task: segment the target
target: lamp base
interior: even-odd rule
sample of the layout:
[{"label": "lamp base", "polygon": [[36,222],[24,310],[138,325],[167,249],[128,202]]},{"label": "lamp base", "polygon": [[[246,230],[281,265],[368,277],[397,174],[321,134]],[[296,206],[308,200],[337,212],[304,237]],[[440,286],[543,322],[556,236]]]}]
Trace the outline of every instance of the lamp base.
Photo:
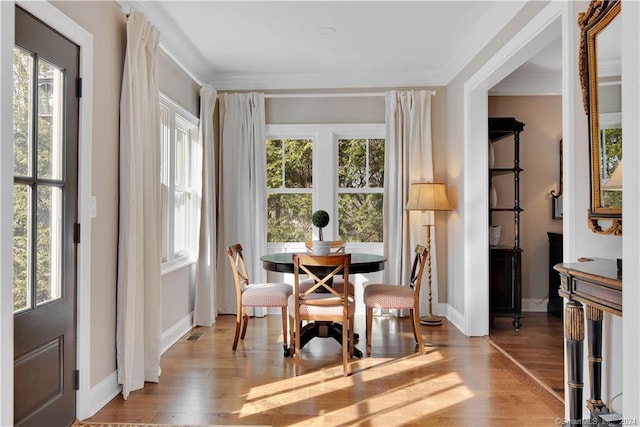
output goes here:
[{"label": "lamp base", "polygon": [[441,318],[430,314],[430,315],[420,317],[420,322],[422,325],[433,326],[438,326],[442,325],[443,322]]}]

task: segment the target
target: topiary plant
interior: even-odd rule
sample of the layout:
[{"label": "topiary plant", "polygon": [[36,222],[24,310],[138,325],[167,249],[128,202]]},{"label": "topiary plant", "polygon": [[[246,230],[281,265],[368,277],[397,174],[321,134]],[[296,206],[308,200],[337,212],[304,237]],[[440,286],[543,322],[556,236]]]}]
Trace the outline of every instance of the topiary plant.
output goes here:
[{"label": "topiary plant", "polygon": [[322,228],[328,225],[330,219],[329,215],[326,211],[322,210],[316,210],[312,215],[312,221],[313,225],[319,228],[319,240],[323,241],[323,235]]}]

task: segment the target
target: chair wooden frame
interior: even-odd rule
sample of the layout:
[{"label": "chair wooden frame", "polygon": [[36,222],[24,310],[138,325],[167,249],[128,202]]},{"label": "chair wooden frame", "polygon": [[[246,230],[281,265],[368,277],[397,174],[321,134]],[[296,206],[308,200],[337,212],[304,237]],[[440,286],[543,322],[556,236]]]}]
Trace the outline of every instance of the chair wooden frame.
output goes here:
[{"label": "chair wooden frame", "polygon": [[[351,254],[340,253],[321,256],[306,254],[293,254],[294,272],[294,293],[290,299],[289,317],[290,321],[291,340],[294,344],[293,352],[295,357],[295,374],[299,376],[300,368],[300,340],[302,325],[302,321],[328,321],[341,322],[343,331],[342,340],[343,376],[349,375],[349,360],[353,355],[353,338],[355,303],[347,293],[336,291],[331,285],[331,280],[335,275],[342,274],[347,283],[351,258]],[[342,308],[341,312],[301,314],[301,306],[306,306],[312,311],[316,308]],[[301,275],[307,275],[314,281],[314,285],[301,292],[300,287]],[[325,270],[333,268],[328,274],[317,274],[318,268]],[[318,289],[325,291],[319,294]],[[293,299],[293,307],[290,306]]]},{"label": "chair wooden frame", "polygon": [[[398,306],[392,307],[386,304],[381,308],[386,308],[409,309],[414,338],[418,345],[419,352],[424,354],[424,344],[421,330],[419,306],[420,304],[420,293],[423,273],[427,262],[427,248],[417,244],[414,251],[415,254],[411,271],[409,286],[413,291],[413,306]],[[371,343],[373,312],[374,306],[367,299],[372,294],[385,293],[392,296],[397,291],[405,293],[407,286],[399,284],[372,284],[365,287],[364,296],[364,300],[366,307],[366,347],[367,355],[371,355]]]},{"label": "chair wooden frame", "polygon": [[[236,294],[236,324],[234,340],[232,348],[235,352],[237,348],[239,338],[244,340],[245,336],[251,307],[262,307],[275,306],[277,305],[260,305],[248,304],[243,299],[243,295],[249,290],[258,286],[250,282],[241,244],[235,244],[227,248],[227,254],[232,270],[234,279]],[[281,307],[283,339],[284,356],[289,356],[288,334],[287,327],[287,303],[288,296],[292,294],[293,290],[290,286],[283,283],[268,283],[263,285],[274,287],[273,292],[274,296],[283,298],[284,303],[277,306]]]}]

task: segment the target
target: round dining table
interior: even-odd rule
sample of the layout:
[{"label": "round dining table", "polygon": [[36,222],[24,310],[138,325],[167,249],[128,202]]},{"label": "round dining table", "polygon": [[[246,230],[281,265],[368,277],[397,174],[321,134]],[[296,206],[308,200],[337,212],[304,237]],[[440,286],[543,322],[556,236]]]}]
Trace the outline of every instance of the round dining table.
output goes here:
[{"label": "round dining table", "polygon": [[[338,343],[342,344],[342,325],[332,322],[320,321],[317,321],[306,324],[302,329],[300,339],[300,348],[304,347],[313,337],[330,337],[335,339]],[[349,268],[349,275],[358,274],[370,273],[383,270],[386,260],[384,256],[374,254],[358,253],[351,253],[351,262]],[[284,253],[273,253],[264,255],[260,258],[263,264],[264,269],[270,271],[284,273],[294,273],[294,267],[292,255],[295,253],[288,252]],[[319,268],[314,273],[319,275],[326,271],[327,274],[333,269],[329,267]],[[362,357],[362,352],[354,346],[354,356],[359,358]],[[357,338],[358,334],[354,334],[357,343]]]},{"label": "round dining table", "polygon": [[[349,268],[349,274],[358,274],[375,272],[383,270],[386,260],[384,256],[372,254],[360,253],[351,253],[351,262]],[[260,258],[263,264],[263,268],[269,271],[284,273],[294,273],[293,258],[292,260],[293,253],[290,252],[282,253],[283,252],[264,255]]]}]

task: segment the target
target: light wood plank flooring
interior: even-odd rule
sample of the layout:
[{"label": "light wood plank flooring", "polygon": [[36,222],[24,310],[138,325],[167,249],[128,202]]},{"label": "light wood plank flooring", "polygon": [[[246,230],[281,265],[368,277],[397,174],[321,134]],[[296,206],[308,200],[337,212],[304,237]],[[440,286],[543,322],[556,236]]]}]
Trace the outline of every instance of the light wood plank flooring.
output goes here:
[{"label": "light wood plank flooring", "polygon": [[[352,360],[352,376],[343,378],[340,347],[333,339],[315,338],[301,352],[301,376],[294,377],[294,359],[283,357],[280,317],[272,315],[250,320],[246,338],[234,353],[231,349],[235,320],[234,316],[220,316],[214,326],[196,328],[162,356],[162,376],[159,384],[146,384],[144,389],[132,393],[126,402],[118,395],[89,421],[190,424],[196,425],[351,426],[488,426],[554,426],[563,414],[563,405],[490,344],[486,337],[468,338],[446,322],[440,327],[422,327],[427,354],[417,355],[409,320],[376,316],[373,328],[373,356]],[[362,337],[358,347],[364,351],[364,317],[356,317],[356,330]],[[187,340],[194,332],[203,333],[198,340]]]},{"label": "light wood plank flooring", "polygon": [[504,317],[494,319],[493,326],[490,332],[489,339],[526,368],[533,375],[557,394],[560,399],[564,399],[564,334],[562,318],[545,313],[529,312],[524,313],[523,325],[518,332],[511,326],[512,318]]}]

